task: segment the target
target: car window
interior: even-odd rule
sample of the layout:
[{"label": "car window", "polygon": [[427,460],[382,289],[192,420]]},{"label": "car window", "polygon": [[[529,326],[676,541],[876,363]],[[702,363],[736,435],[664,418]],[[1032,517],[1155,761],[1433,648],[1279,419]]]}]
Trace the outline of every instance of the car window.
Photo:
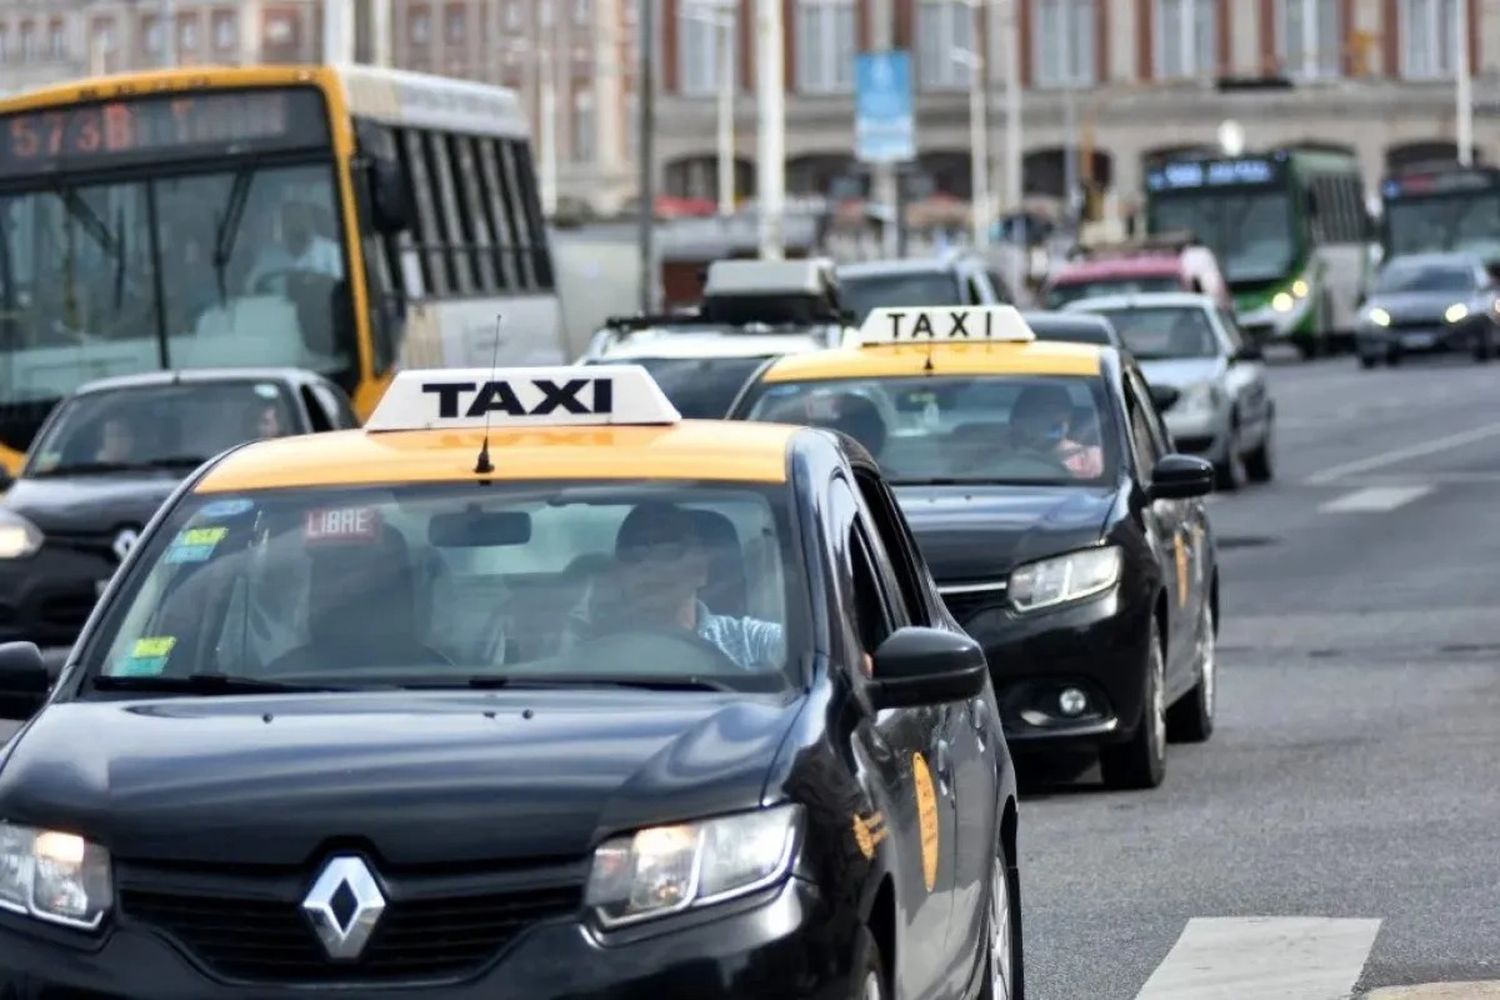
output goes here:
[{"label": "car window", "polygon": [[345,392],[333,385],[321,382],[313,382],[312,386],[314,394],[323,401],[324,407],[334,418],[334,427],[339,429],[359,428],[360,423]]},{"label": "car window", "polygon": [[100,634],[96,660],[109,675],[221,672],[264,679],[351,685],[379,683],[461,685],[471,676],[644,674],[663,678],[705,676],[751,690],[779,688],[785,680],[787,631],[803,627],[790,591],[800,587],[784,488],[640,483],[518,483],[490,486],[481,497],[463,484],[329,489],[265,490],[232,497],[194,496],[176,510],[147,554],[143,580]]},{"label": "car window", "polygon": [[835,428],[849,433],[875,457],[887,482],[894,484],[990,482],[1026,484],[1108,484],[1120,462],[1113,435],[1103,432],[1110,420],[1103,379],[1096,376],[999,376],[936,376],[773,383],[756,386],[746,410],[748,418]]},{"label": "car window", "polygon": [[1087,298],[1112,296],[1151,292],[1182,291],[1181,279],[1169,276],[1146,276],[1072,281],[1055,284],[1048,289],[1046,295],[1046,306],[1050,309],[1058,309],[1071,302]]},{"label": "car window", "polygon": [[1146,385],[1132,372],[1125,380],[1126,398],[1132,445],[1139,476],[1143,479],[1148,478],[1157,461],[1165,454],[1169,446],[1168,439],[1154,427],[1154,413]]},{"label": "car window", "polygon": [[323,401],[318,398],[310,386],[301,385],[299,392],[303,405],[308,417],[310,430],[314,433],[318,433],[333,430],[334,422]]},{"label": "car window", "polygon": [[1222,350],[1204,309],[1197,305],[1179,306],[1149,306],[1117,308],[1099,310],[1112,322],[1125,345],[1141,361],[1177,358],[1214,357]]},{"label": "car window", "polygon": [[923,579],[919,570],[916,544],[890,491],[878,477],[861,469],[856,469],[855,474],[864,511],[884,549],[907,620],[912,624],[925,625],[931,623],[924,595]]},{"label": "car window", "polygon": [[844,307],[854,314],[856,324],[861,323],[873,309],[884,307],[913,306],[956,306],[965,304],[965,290],[954,273],[943,270],[840,276],[840,297]]},{"label": "car window", "polygon": [[1382,293],[1425,292],[1459,292],[1472,290],[1475,286],[1475,276],[1470,268],[1460,264],[1399,261],[1393,262],[1382,271],[1377,284],[1377,291]]},{"label": "car window", "polygon": [[1237,352],[1243,348],[1246,342],[1242,331],[1232,313],[1222,307],[1216,307],[1215,312],[1221,327],[1227,337],[1230,351]]},{"label": "car window", "polygon": [[641,365],[649,371],[658,385],[685,419],[716,419],[724,417],[746,382],[767,359],[762,356],[746,357],[670,358],[603,358],[591,363],[606,364],[628,363]]}]

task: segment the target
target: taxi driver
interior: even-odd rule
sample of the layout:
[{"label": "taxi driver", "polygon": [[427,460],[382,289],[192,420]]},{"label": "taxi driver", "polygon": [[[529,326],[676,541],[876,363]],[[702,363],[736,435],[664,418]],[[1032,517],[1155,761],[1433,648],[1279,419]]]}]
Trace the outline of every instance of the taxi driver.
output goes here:
[{"label": "taxi driver", "polygon": [[783,626],[749,617],[714,614],[699,598],[699,591],[709,583],[710,554],[699,534],[697,522],[687,509],[663,501],[647,501],[636,506],[623,520],[617,532],[612,592],[595,595],[591,632],[595,634],[638,627],[687,630],[713,645],[738,667],[749,670],[775,667],[783,658]]},{"label": "taxi driver", "polygon": [[1099,445],[1087,445],[1072,439],[1073,407],[1068,391],[1056,386],[1034,385],[1024,389],[1015,402],[1010,418],[1012,444],[1020,451],[1043,455],[1062,464],[1077,479],[1097,478],[1103,474],[1103,452]]}]

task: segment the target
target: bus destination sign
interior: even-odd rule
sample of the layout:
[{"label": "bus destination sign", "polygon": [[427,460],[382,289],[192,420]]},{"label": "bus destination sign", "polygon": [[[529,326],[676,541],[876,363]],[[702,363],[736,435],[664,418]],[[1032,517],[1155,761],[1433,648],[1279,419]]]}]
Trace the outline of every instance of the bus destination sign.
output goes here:
[{"label": "bus destination sign", "polygon": [[1247,185],[1269,184],[1277,179],[1279,165],[1270,158],[1256,157],[1227,160],[1197,160],[1173,162],[1148,172],[1146,185],[1150,191],[1155,192]]},{"label": "bus destination sign", "polygon": [[1382,196],[1387,199],[1407,197],[1422,197],[1490,190],[1500,187],[1500,169],[1482,167],[1465,169],[1456,167],[1444,170],[1414,172],[1388,178],[1382,183]]},{"label": "bus destination sign", "polygon": [[6,116],[0,122],[0,173],[14,175],[46,170],[171,157],[311,146],[329,142],[329,131],[321,95],[312,88],[255,89],[125,97],[100,103],[62,105]]}]

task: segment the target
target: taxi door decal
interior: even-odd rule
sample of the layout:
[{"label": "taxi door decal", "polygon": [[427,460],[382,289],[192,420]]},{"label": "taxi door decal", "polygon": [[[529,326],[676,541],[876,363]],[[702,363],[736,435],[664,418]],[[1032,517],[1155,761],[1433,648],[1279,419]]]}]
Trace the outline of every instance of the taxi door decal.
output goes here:
[{"label": "taxi door decal", "polygon": [[1184,543],[1181,529],[1174,536],[1175,563],[1177,576],[1178,606],[1183,607],[1187,606],[1189,591],[1189,560],[1186,546]]},{"label": "taxi door decal", "polygon": [[934,784],[929,766],[921,753],[914,753],[912,759],[918,814],[924,882],[929,892],[935,889],[939,859],[939,823]]}]

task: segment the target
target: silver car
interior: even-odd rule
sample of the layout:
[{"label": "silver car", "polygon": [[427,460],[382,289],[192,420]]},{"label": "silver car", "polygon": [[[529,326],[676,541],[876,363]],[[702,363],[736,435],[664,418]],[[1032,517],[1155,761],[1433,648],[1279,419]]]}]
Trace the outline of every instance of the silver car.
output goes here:
[{"label": "silver car", "polygon": [[1230,313],[1208,296],[1186,293],[1162,292],[1082,299],[1069,304],[1065,311],[1086,311],[1105,315],[1138,361],[1179,450],[1209,459],[1217,469],[1220,489],[1236,489],[1247,481],[1270,481],[1274,472],[1273,448],[1275,407],[1268,388],[1260,347],[1245,336]]}]

